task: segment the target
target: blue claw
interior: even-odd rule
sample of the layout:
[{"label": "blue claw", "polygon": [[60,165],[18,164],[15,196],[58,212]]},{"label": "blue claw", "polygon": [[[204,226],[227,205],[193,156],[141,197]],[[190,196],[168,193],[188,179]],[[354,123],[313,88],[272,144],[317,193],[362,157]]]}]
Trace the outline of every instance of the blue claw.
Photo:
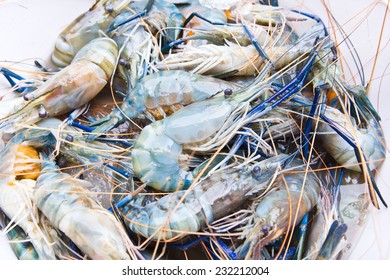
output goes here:
[{"label": "blue claw", "polygon": [[[291,11],[307,17],[314,20],[318,23],[322,25],[323,26],[324,34],[325,37],[329,37],[329,32],[328,32],[326,27],[324,23],[321,18],[315,15],[308,13],[292,9]],[[335,46],[331,46],[331,50],[333,54],[337,57],[337,50]]]},{"label": "blue claw", "polygon": [[297,246],[294,258],[298,260],[302,260],[303,246],[305,242],[307,231],[308,222],[309,218],[309,213],[307,213],[303,218],[301,221],[299,228],[299,236],[298,238],[299,242]]},{"label": "blue claw", "polygon": [[119,174],[125,177],[125,178],[129,178],[133,177],[133,174],[128,173],[130,172],[125,171],[122,169],[117,168],[107,163],[102,164],[105,166],[106,166]]},{"label": "blue claw", "polygon": [[309,158],[309,135],[313,121],[313,118],[315,113],[317,109],[319,97],[321,92],[325,89],[329,87],[328,83],[315,88],[314,98],[313,101],[311,109],[308,116],[308,119],[304,128],[303,132],[303,136],[302,145],[304,159],[305,158],[308,162]]},{"label": "blue claw", "polygon": [[210,238],[208,237],[210,236],[204,235],[201,236],[192,240],[188,241],[184,243],[176,243],[169,245],[175,247],[180,250],[182,251],[186,251],[193,247],[197,245],[202,241],[203,241]]},{"label": "blue claw", "polygon": [[[171,245],[183,251],[189,250],[190,248],[195,246],[199,244],[199,243],[203,241],[207,241],[211,238],[209,237],[211,236],[203,235],[197,238],[181,244],[176,243]],[[232,250],[218,237],[216,237],[216,240],[218,244],[225,254],[232,260],[237,260],[238,258],[237,254]],[[206,247],[208,248],[215,259],[219,259],[219,257],[212,253],[214,251],[213,250],[210,245],[209,242],[205,242]]]},{"label": "blue claw", "polygon": [[340,187],[345,173],[345,169],[343,168],[341,168],[338,181],[334,184],[333,191],[333,204],[337,203],[339,194],[340,192]]},{"label": "blue claw", "polygon": [[224,252],[229,258],[231,260],[238,260],[238,256],[234,251],[230,249],[230,247],[225,244],[219,237],[216,237],[218,243],[221,248]]},{"label": "blue claw", "polygon": [[200,19],[213,25],[226,26],[224,25],[230,26],[235,25],[233,26],[238,26],[235,24],[231,24],[220,22],[216,22],[210,21],[210,20],[195,12],[192,12],[189,17],[184,21],[183,26],[184,27],[195,17],[200,18]]},{"label": "blue claw", "polygon": [[326,38],[327,36],[328,38],[329,34],[324,23],[321,18],[315,15],[308,13],[293,9],[292,12],[302,15],[314,20],[318,23],[320,23],[324,28],[324,32]]},{"label": "blue claw", "polygon": [[[122,145],[126,147],[132,147],[132,143],[129,142],[124,140],[116,139],[102,138],[98,138],[97,140],[105,142],[116,143]],[[86,132],[91,132],[95,129],[90,128],[92,127],[87,126],[75,121],[70,121],[69,124],[70,125],[78,128]]]},{"label": "blue claw", "polygon": [[165,46],[161,48],[161,52],[163,53],[167,53],[168,51],[174,47],[183,43],[187,41],[186,39],[178,39],[176,40],[175,40],[165,45]]},{"label": "blue claw", "polygon": [[245,31],[249,37],[252,43],[260,55],[270,63],[272,64],[272,63],[268,56],[260,45],[257,40],[252,33],[251,33],[246,25],[246,24],[242,23],[244,24],[242,24]]},{"label": "blue claw", "polygon": [[72,121],[68,123],[70,124],[69,125],[76,127],[86,132],[91,132],[94,130],[88,126],[86,126],[78,122]]},{"label": "blue claw", "polygon": [[289,247],[291,248],[288,248],[287,253],[284,249],[282,253],[278,258],[278,260],[289,260],[293,259],[293,258],[296,253],[297,249],[293,247]]},{"label": "blue claw", "polygon": [[327,236],[321,248],[318,256],[317,259],[327,259],[327,260],[335,253],[334,251],[347,231],[347,226],[346,224],[342,224],[338,221],[334,221],[331,226],[331,227],[328,232]]},{"label": "blue claw", "polygon": [[69,246],[73,252],[74,253],[74,257],[79,260],[82,260],[83,253],[81,251],[77,246],[72,240],[69,240]]},{"label": "blue claw", "polygon": [[[25,78],[19,75],[14,72],[3,67],[1,69],[0,67],[0,72],[1,72],[10,84],[12,88],[13,87],[16,86],[16,82],[12,79],[20,80],[18,81],[25,80]],[[22,92],[26,90],[26,88],[21,88],[17,89],[18,92]]]}]

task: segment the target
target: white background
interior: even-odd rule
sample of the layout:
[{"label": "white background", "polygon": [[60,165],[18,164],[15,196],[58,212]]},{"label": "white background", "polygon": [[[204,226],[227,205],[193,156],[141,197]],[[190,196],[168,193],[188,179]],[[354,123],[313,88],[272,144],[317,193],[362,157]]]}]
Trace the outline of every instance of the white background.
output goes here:
[{"label": "white background", "polygon": [[[74,18],[89,8],[95,2],[91,0],[0,0],[0,66],[5,65],[3,61],[19,61],[29,58],[39,58],[47,60],[53,48],[56,37]],[[387,1],[359,0],[327,0],[329,8],[350,36],[363,62],[367,80],[370,76],[374,58],[378,44],[379,36]],[[360,241],[353,246],[349,259],[390,259],[390,210],[386,209],[377,210],[373,209]],[[380,53],[370,92],[370,97],[382,118],[382,125],[384,129],[386,138],[390,143],[390,98],[388,92],[390,85],[389,73],[390,51],[389,43],[390,37],[390,18],[385,25],[385,30],[382,42],[382,49]],[[321,0],[302,1],[288,0],[280,0],[280,5],[308,11],[320,15],[323,20],[328,23],[328,16]],[[381,169],[380,173],[377,177],[377,182],[385,199],[390,203],[390,163],[388,159]],[[4,239],[0,237],[0,259],[15,259],[12,252]],[[356,69],[350,63],[352,70],[349,77],[356,74]],[[344,54],[348,52],[344,43],[340,46]],[[0,77],[0,90],[4,90],[5,86],[1,85],[4,79]],[[347,54],[345,59],[350,60]]]}]

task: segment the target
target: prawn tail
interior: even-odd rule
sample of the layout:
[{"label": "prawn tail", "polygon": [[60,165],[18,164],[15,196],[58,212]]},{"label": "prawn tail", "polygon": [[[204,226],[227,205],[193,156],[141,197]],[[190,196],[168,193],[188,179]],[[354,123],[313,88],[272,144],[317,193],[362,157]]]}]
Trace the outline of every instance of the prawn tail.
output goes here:
[{"label": "prawn tail", "polygon": [[95,128],[94,128],[86,138],[86,141],[89,142],[95,140],[102,135],[105,134],[117,126],[121,123],[121,118],[120,118],[114,114],[109,114],[109,115],[98,120],[92,123],[91,126],[94,126],[99,125]]},{"label": "prawn tail", "polygon": [[340,221],[334,221],[331,226],[328,233],[324,243],[321,248],[318,257],[317,255],[317,259],[324,259],[328,260],[334,257],[339,253],[340,249],[340,245],[342,245],[342,240],[344,237],[347,230],[347,225],[339,222]]}]

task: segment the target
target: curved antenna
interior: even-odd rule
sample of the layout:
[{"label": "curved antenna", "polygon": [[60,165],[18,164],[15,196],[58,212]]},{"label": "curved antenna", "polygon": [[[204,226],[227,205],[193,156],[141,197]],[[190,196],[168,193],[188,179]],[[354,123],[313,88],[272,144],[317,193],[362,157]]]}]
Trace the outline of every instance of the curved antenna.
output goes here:
[{"label": "curved antenna", "polygon": [[357,27],[349,34],[346,33],[343,28],[334,16],[334,15],[330,13],[331,16],[343,37],[343,40],[335,47],[338,47],[341,43],[345,42],[350,52],[353,59],[355,65],[358,71],[359,77],[363,86],[365,86],[365,77],[363,65],[359,55],[354,45],[350,39],[350,35],[357,29]]}]

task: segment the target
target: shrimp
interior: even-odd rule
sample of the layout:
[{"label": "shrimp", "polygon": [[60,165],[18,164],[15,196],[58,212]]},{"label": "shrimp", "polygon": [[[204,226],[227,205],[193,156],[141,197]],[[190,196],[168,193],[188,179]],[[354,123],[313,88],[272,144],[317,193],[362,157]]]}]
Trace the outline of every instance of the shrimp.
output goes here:
[{"label": "shrimp", "polygon": [[244,235],[245,241],[236,251],[239,256],[246,259],[252,258],[258,259],[264,246],[272,241],[277,239],[291,229],[294,219],[298,222],[317,204],[320,198],[322,184],[312,172],[306,172],[300,163],[296,161],[292,163],[293,169],[292,174],[285,170],[282,174],[278,176],[271,186],[271,190],[259,199],[254,200],[254,208],[256,209],[253,214],[253,226],[248,230],[244,230]]},{"label": "shrimp", "polygon": [[[23,131],[12,137],[0,154],[0,172],[2,175],[0,178],[0,207],[4,213],[26,233],[35,249],[39,259],[56,259],[56,254],[55,249],[56,247],[48,237],[44,235],[41,228],[42,224],[38,223],[38,210],[32,201],[32,194],[36,183],[35,179],[40,171],[40,161],[37,152],[31,145],[34,141],[42,144],[46,142],[47,134],[46,132],[36,134],[32,134],[28,131]],[[26,141],[30,141],[28,146]]]},{"label": "shrimp", "polygon": [[102,34],[120,12],[128,6],[131,0],[99,0],[86,12],[78,17],[62,31],[55,43],[55,49],[51,57],[54,64],[59,67],[65,67],[70,64],[79,50],[92,40],[102,36]]},{"label": "shrimp", "polygon": [[196,232],[203,229],[216,219],[229,214],[239,207],[249,198],[264,191],[274,174],[279,171],[287,157],[286,155],[280,155],[255,164],[250,168],[246,166],[227,170],[214,173],[198,183],[190,191],[179,191],[165,196],[155,202],[151,202],[145,206],[136,205],[131,199],[123,208],[123,213],[126,217],[125,221],[130,230],[145,237],[157,240],[172,241],[183,237],[188,234]]},{"label": "shrimp", "polygon": [[104,141],[98,141],[86,142],[83,134],[71,126],[63,127],[63,122],[54,118],[48,118],[36,124],[42,129],[51,131],[52,140],[50,145],[60,156],[58,161],[59,167],[71,167],[71,170],[78,174],[82,175],[82,178],[93,183],[92,187],[89,191],[97,192],[96,198],[103,206],[108,208],[111,202],[111,194],[117,182],[123,183],[128,181],[128,179],[133,173],[128,149],[124,149],[117,146],[115,142],[124,143],[115,140],[110,143],[109,139],[100,139]]},{"label": "shrimp", "polygon": [[204,100],[226,90],[236,89],[234,84],[215,78],[196,75],[178,70],[176,71],[163,71],[146,76],[142,81],[138,83],[134,89],[129,92],[124,101],[120,106],[107,116],[91,124],[93,126],[100,125],[93,130],[92,134],[88,135],[87,141],[90,141],[107,132],[127,120],[137,116],[143,113],[151,119],[154,119],[153,115],[157,117],[165,117],[165,111],[175,111],[182,106]]},{"label": "shrimp", "polygon": [[67,174],[61,172],[52,160],[47,159],[44,155],[44,160],[41,173],[37,180],[33,195],[33,201],[52,224],[63,232],[86,254],[93,259],[136,259],[137,255],[133,250],[131,242],[126,235],[119,223],[111,213],[99,205],[85,190],[91,183],[82,180],[76,179]]},{"label": "shrimp", "polygon": [[254,75],[263,62],[263,58],[259,57],[256,48],[252,45],[244,47],[230,42],[227,42],[225,46],[219,46],[212,44],[208,44],[195,47],[188,45],[182,46],[178,52],[170,54],[157,64],[158,69],[162,70],[173,69],[171,70],[180,69],[190,71],[193,73],[209,75],[225,73],[234,70],[239,71],[234,75]]},{"label": "shrimp", "polygon": [[[363,86],[350,86],[342,78],[341,69],[339,64],[331,50],[333,43],[329,43],[324,49],[320,50],[311,70],[311,79],[315,94],[321,94],[325,89],[327,92],[326,99],[332,106],[323,104],[318,114],[320,119],[317,129],[318,137],[324,144],[326,150],[339,164],[348,169],[360,172],[362,170],[360,166],[361,161],[367,161],[369,170],[377,168],[384,160],[386,153],[386,144],[383,132],[380,123],[380,118],[367,96],[366,91]],[[301,96],[299,97],[307,112],[313,104],[308,98]],[[363,155],[359,163],[359,156],[355,150],[361,150]]]},{"label": "shrimp", "polygon": [[53,76],[37,89],[27,93],[22,97],[17,98],[0,102],[0,126],[4,132],[12,133],[21,129],[20,125],[31,125],[48,116],[54,116],[66,113],[87,103],[98,94],[105,85],[112,74],[115,67],[117,56],[117,48],[116,44],[113,40],[106,38],[99,38],[92,41],[81,49],[71,64]]},{"label": "shrimp", "polygon": [[253,75],[259,72],[260,67],[269,60],[273,65],[275,69],[279,69],[295,62],[313,48],[313,42],[318,37],[322,37],[323,29],[322,25],[316,25],[307,32],[296,39],[298,41],[284,44],[276,44],[280,41],[275,39],[273,44],[270,44],[271,38],[267,35],[258,37],[258,44],[262,46],[263,51],[267,56],[266,58],[253,44],[247,45],[241,45],[227,40],[224,45],[207,44],[195,47],[188,45],[181,46],[177,52],[167,55],[164,59],[157,63],[157,68],[162,70],[167,69],[183,69],[197,74],[214,75],[222,74],[226,75],[247,76]]}]

